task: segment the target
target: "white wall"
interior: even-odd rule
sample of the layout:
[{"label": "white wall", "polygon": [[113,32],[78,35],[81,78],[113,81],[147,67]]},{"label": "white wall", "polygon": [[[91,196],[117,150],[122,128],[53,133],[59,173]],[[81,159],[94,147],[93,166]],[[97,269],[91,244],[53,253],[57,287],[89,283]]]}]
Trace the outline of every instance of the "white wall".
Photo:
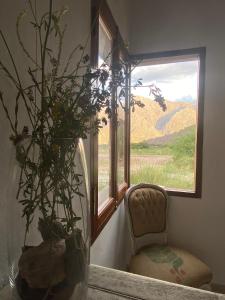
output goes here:
[{"label": "white wall", "polygon": [[125,218],[125,214],[124,203],[121,204],[99,236],[91,248],[91,263],[103,266],[122,270],[126,270],[129,258],[126,254],[130,252],[128,248],[129,246],[129,238],[127,234],[127,227]]},{"label": "white wall", "polygon": [[123,38],[126,45],[130,44],[129,43],[129,16],[130,18],[129,9],[129,0],[107,0],[107,2],[113,15],[116,22],[119,28],[121,34]]},{"label": "white wall", "polygon": [[191,251],[206,261],[212,267],[215,283],[225,284],[225,196],[224,192],[225,178],[225,120],[225,33],[225,20],[224,16],[225,6],[224,0],[172,0],[168,1],[160,0],[139,0],[132,2],[130,49],[132,53],[146,53],[206,46],[207,50],[206,61],[206,78],[204,124],[203,172],[203,187],[201,199],[179,198],[172,197],[170,211],[170,241]]}]

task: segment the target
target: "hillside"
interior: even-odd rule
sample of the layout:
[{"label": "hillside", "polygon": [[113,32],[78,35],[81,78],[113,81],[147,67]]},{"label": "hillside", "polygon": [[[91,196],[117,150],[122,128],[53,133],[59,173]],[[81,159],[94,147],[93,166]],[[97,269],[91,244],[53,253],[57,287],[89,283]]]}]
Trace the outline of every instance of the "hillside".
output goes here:
[{"label": "hillside", "polygon": [[[134,112],[131,113],[131,143],[149,142],[153,139],[172,135],[181,132],[185,129],[196,124],[196,107],[192,103],[178,102],[173,102],[166,100],[167,109],[164,113],[159,105],[155,102],[147,98],[140,97],[136,97],[137,99],[142,101],[145,105],[145,108],[136,107]],[[99,139],[99,143],[104,144],[108,143],[109,139],[109,124],[100,130]],[[121,120],[122,114],[120,110],[119,115]]]}]

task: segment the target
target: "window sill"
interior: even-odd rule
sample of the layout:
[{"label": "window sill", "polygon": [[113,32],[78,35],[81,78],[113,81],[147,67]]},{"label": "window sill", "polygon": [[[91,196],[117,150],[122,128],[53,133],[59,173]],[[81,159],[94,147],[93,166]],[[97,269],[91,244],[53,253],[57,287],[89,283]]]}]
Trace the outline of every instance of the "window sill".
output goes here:
[{"label": "window sill", "polygon": [[[192,198],[201,198],[201,192],[200,190],[192,191],[182,190],[176,189],[178,190],[173,189],[169,189],[164,186],[158,185],[159,186],[165,190],[169,196],[181,197]],[[135,184],[131,184],[131,186],[137,185]]]},{"label": "window sill", "polygon": [[166,189],[166,193],[167,192],[169,196],[181,197],[194,198],[201,198],[201,192],[199,191],[192,191],[194,192],[189,191],[175,190],[170,190]]}]

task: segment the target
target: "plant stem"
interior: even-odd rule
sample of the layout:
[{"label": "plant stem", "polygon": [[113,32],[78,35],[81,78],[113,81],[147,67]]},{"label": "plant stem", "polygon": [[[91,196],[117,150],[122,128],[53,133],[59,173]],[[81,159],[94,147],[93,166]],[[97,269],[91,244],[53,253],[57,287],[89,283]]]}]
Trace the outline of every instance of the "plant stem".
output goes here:
[{"label": "plant stem", "polygon": [[2,104],[4,110],[7,118],[10,124],[12,131],[16,134],[17,134],[16,129],[14,127],[11,119],[7,108],[4,102],[2,93],[0,91],[0,100]]},{"label": "plant stem", "polygon": [[18,89],[21,93],[22,97],[24,101],[25,107],[26,107],[29,118],[32,125],[33,127],[33,121],[30,112],[30,110],[25,97],[22,85],[17,68],[16,64],[15,63],[14,59],[7,42],[1,30],[0,31],[0,35],[5,45],[9,55],[15,71],[19,86]]},{"label": "plant stem", "polygon": [[40,69],[40,67],[37,62],[31,55],[25,47],[25,46],[22,40],[20,33],[20,22],[21,18],[19,16],[17,19],[16,30],[18,41],[23,51],[29,59],[33,62],[36,67]]},{"label": "plant stem", "polygon": [[53,0],[49,0],[49,16],[46,34],[44,43],[43,48],[41,66],[42,64],[42,69],[41,73],[42,73],[41,94],[41,112],[42,110],[41,119],[41,153],[42,157],[41,180],[41,204],[43,217],[47,216],[46,215],[44,204],[44,197],[45,183],[44,185],[45,178],[45,174],[46,170],[44,170],[44,124],[45,120],[44,119],[44,115],[43,111],[45,110],[45,104],[46,86],[45,69],[46,49],[49,36],[50,28],[51,26],[52,16]]}]

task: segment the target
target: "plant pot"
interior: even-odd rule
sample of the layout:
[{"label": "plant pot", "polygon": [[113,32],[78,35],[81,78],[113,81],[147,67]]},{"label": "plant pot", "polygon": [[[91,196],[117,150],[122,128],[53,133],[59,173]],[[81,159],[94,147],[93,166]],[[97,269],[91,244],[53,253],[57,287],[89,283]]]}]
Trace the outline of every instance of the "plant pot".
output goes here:
[{"label": "plant pot", "polygon": [[[33,139],[27,137],[13,147],[11,158],[10,175],[7,204],[8,252],[9,280],[11,288],[11,299],[26,300],[67,300],[72,299],[82,300],[86,299],[89,257],[89,221],[88,178],[87,169],[82,140],[76,141],[69,139],[60,139],[44,142],[44,148]],[[40,152],[45,149],[44,155]]]}]

